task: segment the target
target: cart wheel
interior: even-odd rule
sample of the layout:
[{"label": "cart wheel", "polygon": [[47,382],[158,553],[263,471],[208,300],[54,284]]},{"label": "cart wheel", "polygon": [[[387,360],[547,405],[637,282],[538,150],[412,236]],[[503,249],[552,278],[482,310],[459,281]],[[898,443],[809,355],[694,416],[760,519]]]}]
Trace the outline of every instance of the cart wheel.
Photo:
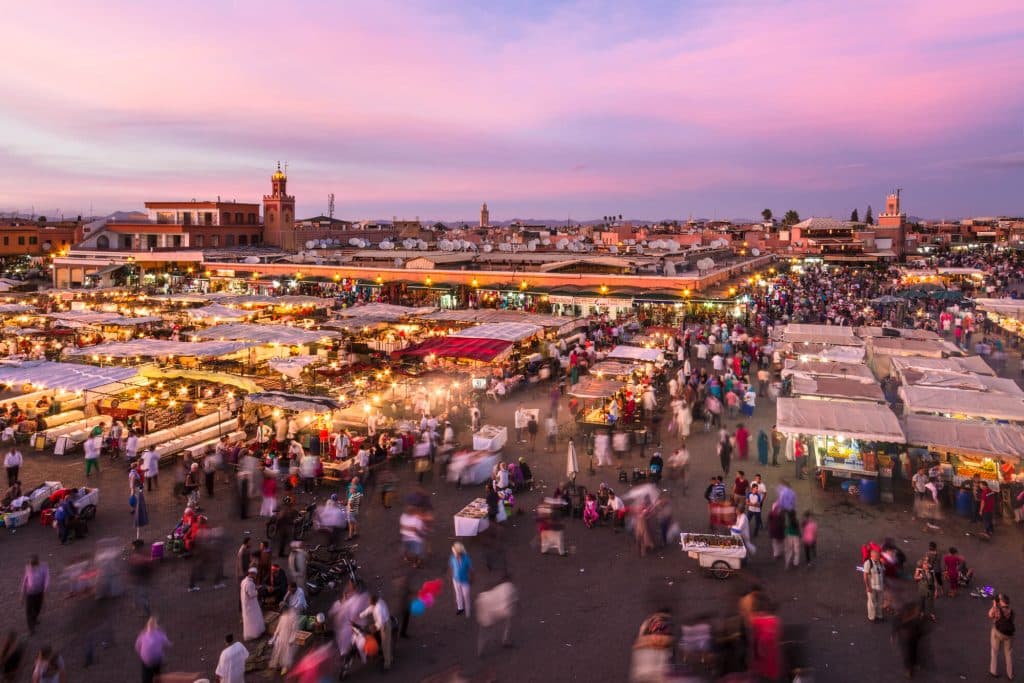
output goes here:
[{"label": "cart wheel", "polygon": [[727,579],[732,570],[729,564],[723,560],[715,560],[710,567],[710,573],[716,578],[722,580]]},{"label": "cart wheel", "polygon": [[266,523],[266,535],[268,539],[272,539],[276,536],[277,524],[276,519],[272,518]]},{"label": "cart wheel", "polygon": [[91,520],[95,518],[96,510],[96,506],[91,504],[83,508],[79,516],[84,520]]}]

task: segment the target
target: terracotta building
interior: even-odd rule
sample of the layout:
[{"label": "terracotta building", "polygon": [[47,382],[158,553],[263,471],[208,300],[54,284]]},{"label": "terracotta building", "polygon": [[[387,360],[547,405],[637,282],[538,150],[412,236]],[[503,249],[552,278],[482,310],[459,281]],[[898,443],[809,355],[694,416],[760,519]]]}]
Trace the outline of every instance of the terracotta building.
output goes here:
[{"label": "terracotta building", "polygon": [[77,221],[61,221],[45,222],[16,220],[0,223],[0,257],[27,255],[32,256],[43,256],[60,252],[68,249],[76,242],[81,229],[81,223]]}]

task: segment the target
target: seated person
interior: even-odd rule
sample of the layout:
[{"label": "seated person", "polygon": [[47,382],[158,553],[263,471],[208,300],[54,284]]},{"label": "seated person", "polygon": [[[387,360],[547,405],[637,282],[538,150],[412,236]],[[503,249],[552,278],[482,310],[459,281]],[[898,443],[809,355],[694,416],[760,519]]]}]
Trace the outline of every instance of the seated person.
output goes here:
[{"label": "seated person", "polygon": [[258,592],[260,599],[270,604],[276,605],[284,599],[288,586],[287,578],[283,570],[278,563],[272,563],[269,575],[265,583],[258,588]]},{"label": "seated person", "polygon": [[22,497],[21,485],[20,481],[15,481],[6,491],[0,503],[5,508],[11,507],[12,503],[17,499]]}]

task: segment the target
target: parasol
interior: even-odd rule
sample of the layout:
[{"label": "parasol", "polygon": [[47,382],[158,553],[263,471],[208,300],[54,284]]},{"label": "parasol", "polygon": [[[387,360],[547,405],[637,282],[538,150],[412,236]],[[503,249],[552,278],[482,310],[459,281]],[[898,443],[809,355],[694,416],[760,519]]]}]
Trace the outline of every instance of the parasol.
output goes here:
[{"label": "parasol", "polygon": [[575,445],[572,439],[570,439],[568,445],[566,469],[566,474],[570,481],[574,482],[579,470],[578,459]]}]

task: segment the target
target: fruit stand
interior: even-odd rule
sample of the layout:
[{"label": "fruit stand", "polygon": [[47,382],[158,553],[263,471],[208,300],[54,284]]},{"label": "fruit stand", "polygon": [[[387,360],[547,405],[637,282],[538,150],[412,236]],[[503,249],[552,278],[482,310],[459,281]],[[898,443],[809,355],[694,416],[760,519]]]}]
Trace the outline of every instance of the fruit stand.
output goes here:
[{"label": "fruit stand", "polygon": [[706,570],[711,576],[720,579],[726,579],[732,573],[740,569],[743,561],[747,555],[747,550],[741,538],[735,535],[727,535],[692,533],[681,533],[681,549],[686,552],[690,558],[698,560],[699,567]]}]

